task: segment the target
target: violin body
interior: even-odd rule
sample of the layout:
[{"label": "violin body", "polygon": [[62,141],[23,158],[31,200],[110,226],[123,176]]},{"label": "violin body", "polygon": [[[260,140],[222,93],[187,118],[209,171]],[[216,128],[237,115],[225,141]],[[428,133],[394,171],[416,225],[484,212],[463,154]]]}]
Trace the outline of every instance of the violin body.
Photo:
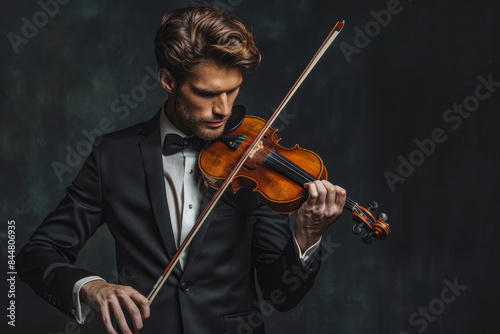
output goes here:
[{"label": "violin body", "polygon": [[[227,189],[234,193],[243,188],[249,188],[254,191],[259,201],[265,204],[275,212],[286,214],[296,211],[307,198],[308,194],[302,184],[317,179],[322,180],[327,179],[327,172],[322,160],[317,154],[296,145],[291,148],[282,147],[278,143],[280,139],[276,129],[268,128],[257,147],[247,160]],[[236,163],[245,152],[267,122],[257,116],[246,116],[237,128],[227,133],[217,140],[212,142],[209,147],[201,151],[198,160],[199,167],[203,174],[206,184],[217,190],[234,167]]]}]

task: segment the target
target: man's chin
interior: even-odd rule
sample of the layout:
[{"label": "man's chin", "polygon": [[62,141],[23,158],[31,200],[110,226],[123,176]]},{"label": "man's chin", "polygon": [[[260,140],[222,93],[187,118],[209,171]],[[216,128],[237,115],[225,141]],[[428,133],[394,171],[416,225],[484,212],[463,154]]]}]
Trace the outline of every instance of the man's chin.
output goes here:
[{"label": "man's chin", "polygon": [[211,141],[217,139],[221,137],[224,131],[224,126],[215,129],[211,128],[205,128],[201,130],[197,136],[202,139],[206,141]]}]

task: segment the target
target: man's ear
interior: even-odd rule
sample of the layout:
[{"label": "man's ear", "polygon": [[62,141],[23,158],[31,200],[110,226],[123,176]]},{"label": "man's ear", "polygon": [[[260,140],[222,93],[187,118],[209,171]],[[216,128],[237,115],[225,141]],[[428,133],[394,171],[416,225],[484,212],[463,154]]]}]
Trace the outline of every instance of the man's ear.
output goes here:
[{"label": "man's ear", "polygon": [[175,93],[177,86],[176,80],[172,74],[168,69],[164,68],[160,68],[158,72],[158,79],[160,83],[161,86],[170,94],[171,94]]}]

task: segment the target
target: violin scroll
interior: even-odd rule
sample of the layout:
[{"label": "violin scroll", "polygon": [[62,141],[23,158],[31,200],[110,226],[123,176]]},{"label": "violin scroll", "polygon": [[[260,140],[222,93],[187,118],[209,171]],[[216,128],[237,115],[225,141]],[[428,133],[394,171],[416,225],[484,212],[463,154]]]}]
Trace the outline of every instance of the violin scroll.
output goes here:
[{"label": "violin scroll", "polygon": [[388,218],[387,214],[383,213],[380,213],[376,220],[371,212],[375,210],[378,206],[378,202],[372,201],[367,204],[368,209],[357,205],[352,209],[353,219],[357,224],[353,225],[352,232],[357,235],[361,233],[363,229],[368,232],[361,238],[365,244],[370,244],[373,237],[380,240],[384,240],[388,238],[391,232],[389,225],[386,221]]}]

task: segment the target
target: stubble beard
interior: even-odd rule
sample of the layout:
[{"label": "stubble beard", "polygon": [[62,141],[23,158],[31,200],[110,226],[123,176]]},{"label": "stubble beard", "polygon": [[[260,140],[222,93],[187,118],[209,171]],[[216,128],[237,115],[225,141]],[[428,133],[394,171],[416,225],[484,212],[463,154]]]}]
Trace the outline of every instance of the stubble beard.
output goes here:
[{"label": "stubble beard", "polygon": [[205,118],[198,118],[189,110],[187,102],[180,92],[176,93],[174,101],[174,117],[177,124],[182,124],[184,128],[188,130],[201,139],[207,141],[211,141],[220,137],[224,131],[225,125],[219,128],[214,129],[210,128],[206,125],[206,122],[218,122],[222,121],[226,118],[221,115],[213,115],[213,117],[209,119]]}]

